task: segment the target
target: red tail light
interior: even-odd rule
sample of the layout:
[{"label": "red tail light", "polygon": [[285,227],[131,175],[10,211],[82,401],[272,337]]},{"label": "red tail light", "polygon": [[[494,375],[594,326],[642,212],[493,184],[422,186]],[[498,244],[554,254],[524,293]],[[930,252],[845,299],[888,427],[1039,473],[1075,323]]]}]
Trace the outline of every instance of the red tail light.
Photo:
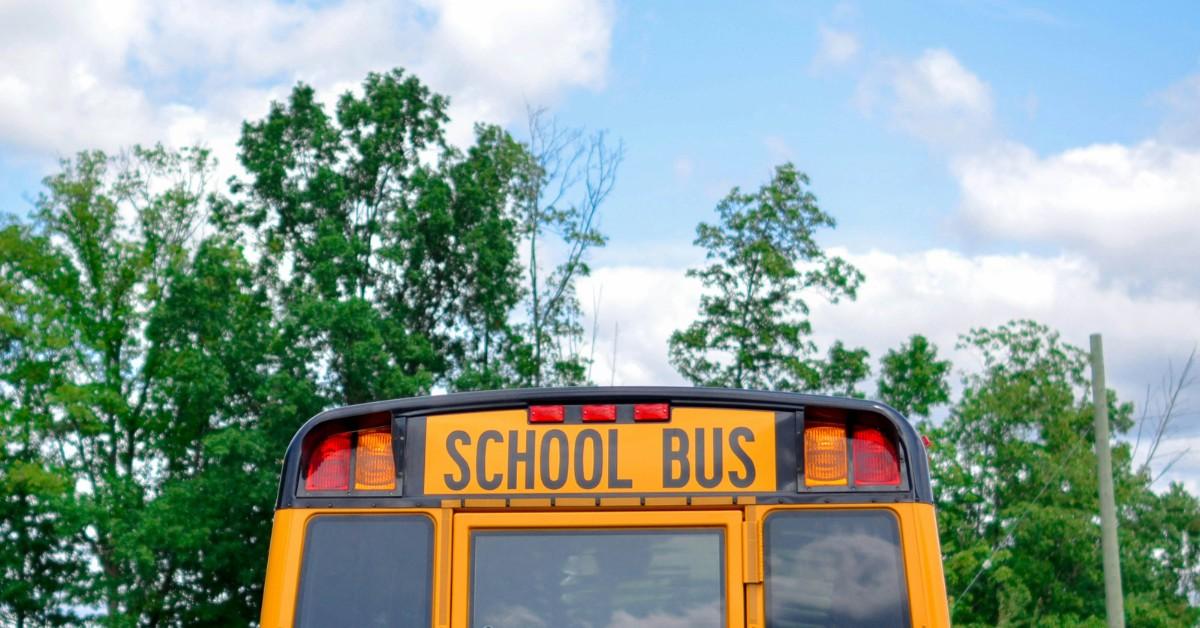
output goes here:
[{"label": "red tail light", "polygon": [[317,445],[308,462],[305,484],[306,491],[348,490],[350,477],[350,433],[341,433],[328,436]]},{"label": "red tail light", "polygon": [[852,432],[855,485],[896,486],[900,484],[900,475],[899,462],[895,443],[879,429],[868,427],[859,427]]}]

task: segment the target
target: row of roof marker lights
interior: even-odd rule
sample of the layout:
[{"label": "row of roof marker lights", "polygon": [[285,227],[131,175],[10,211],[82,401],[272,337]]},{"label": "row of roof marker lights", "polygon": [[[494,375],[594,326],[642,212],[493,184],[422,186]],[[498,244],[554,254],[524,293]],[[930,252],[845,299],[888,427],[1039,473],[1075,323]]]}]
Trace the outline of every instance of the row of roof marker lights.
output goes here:
[{"label": "row of roof marker lights", "polygon": [[[661,422],[670,420],[671,412],[669,403],[633,404],[633,419],[638,422]],[[534,423],[564,423],[566,405],[539,405],[529,407],[529,422]],[[617,418],[617,406],[609,404],[580,405],[581,420],[585,422],[615,422]]]}]

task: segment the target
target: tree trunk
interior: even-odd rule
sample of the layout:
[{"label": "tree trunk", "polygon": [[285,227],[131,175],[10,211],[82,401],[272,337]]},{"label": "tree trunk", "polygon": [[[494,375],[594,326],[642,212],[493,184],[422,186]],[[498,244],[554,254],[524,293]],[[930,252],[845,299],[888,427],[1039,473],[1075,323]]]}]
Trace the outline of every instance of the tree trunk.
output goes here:
[{"label": "tree trunk", "polygon": [[[532,322],[533,340],[535,345],[533,383],[534,387],[539,387],[541,383],[542,357],[542,337],[537,270],[536,242],[538,226],[536,218],[533,218],[530,239],[530,275],[532,306]],[[535,206],[532,210],[536,213],[537,209]]]}]

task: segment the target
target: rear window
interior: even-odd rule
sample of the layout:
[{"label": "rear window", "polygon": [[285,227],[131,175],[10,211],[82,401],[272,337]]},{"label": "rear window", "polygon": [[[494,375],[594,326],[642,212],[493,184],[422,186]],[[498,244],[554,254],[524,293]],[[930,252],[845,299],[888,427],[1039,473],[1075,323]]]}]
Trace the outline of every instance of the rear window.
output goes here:
[{"label": "rear window", "polygon": [[657,626],[717,627],[724,625],[724,539],[720,530],[673,529],[669,530],[599,530],[515,532],[477,532],[472,535],[471,602],[471,626],[478,628],[571,628]]},{"label": "rear window", "polygon": [[879,510],[848,511],[790,511],[773,513],[766,520],[765,528],[767,563],[765,590],[768,626],[809,627],[841,626],[846,627],[910,626],[897,520],[890,512]]},{"label": "rear window", "polygon": [[427,626],[431,624],[432,522],[426,517],[418,515],[382,516],[366,515],[362,516],[317,516],[309,523],[305,543],[297,609],[296,625],[303,627],[334,626]]}]

